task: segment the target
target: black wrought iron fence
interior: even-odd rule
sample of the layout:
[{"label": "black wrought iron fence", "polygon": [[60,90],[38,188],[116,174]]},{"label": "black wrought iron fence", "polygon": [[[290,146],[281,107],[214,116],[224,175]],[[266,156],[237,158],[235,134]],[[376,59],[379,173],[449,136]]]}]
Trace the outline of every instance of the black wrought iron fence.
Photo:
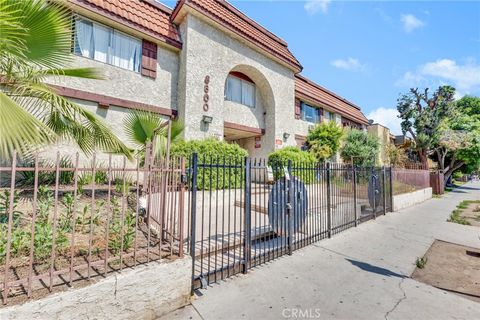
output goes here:
[{"label": "black wrought iron fence", "polygon": [[295,163],[291,161],[284,163],[269,164],[265,159],[237,158],[236,159],[200,158],[195,154],[190,163],[189,176],[190,202],[190,212],[188,224],[191,231],[189,242],[189,248],[193,262],[193,288],[203,287],[240,272],[246,273],[249,268],[259,265],[359,224],[392,210],[392,194],[391,169],[384,167],[356,167],[346,164]]}]

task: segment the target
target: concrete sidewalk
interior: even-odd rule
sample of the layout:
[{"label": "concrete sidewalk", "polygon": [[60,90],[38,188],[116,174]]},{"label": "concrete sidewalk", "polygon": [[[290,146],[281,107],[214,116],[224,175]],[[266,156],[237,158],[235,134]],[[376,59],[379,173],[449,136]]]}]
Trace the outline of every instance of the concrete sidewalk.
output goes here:
[{"label": "concrete sidewalk", "polygon": [[415,258],[423,256],[435,239],[480,248],[480,228],[445,222],[451,212],[460,201],[466,199],[480,199],[480,183],[470,183],[438,199],[432,199],[419,205],[383,216],[337,235],[330,239],[322,241],[259,267],[249,270],[249,275],[240,275],[211,286],[189,306],[166,316],[161,319],[315,319],[480,319],[480,304],[451,293],[423,284],[409,278],[415,267]]}]

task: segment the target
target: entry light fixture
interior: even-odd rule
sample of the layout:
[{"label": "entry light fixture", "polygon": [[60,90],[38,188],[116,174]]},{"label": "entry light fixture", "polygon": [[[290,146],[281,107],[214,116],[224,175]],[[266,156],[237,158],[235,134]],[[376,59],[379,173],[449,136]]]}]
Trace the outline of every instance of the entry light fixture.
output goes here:
[{"label": "entry light fixture", "polygon": [[290,136],[290,134],[286,132],[282,134],[284,135],[283,136],[284,140],[288,140],[288,139]]},{"label": "entry light fixture", "polygon": [[202,122],[207,123],[205,124],[209,124],[212,123],[213,119],[213,117],[205,115],[203,115]]}]

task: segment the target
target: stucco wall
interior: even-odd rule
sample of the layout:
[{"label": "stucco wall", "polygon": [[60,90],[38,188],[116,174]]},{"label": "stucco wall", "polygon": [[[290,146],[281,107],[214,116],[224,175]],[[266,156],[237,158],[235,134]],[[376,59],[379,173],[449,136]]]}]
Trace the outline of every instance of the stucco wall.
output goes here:
[{"label": "stucco wall", "polygon": [[140,266],[111,275],[105,279],[86,287],[71,290],[55,294],[39,300],[34,300],[21,305],[7,307],[0,309],[0,319],[8,320],[19,319],[114,319],[119,320],[126,319],[154,319],[188,304],[190,300],[191,280],[191,259],[187,257],[170,262],[151,262],[147,265]]},{"label": "stucco wall", "polygon": [[[108,109],[98,108],[98,104],[95,102],[76,99],[69,99],[92,113],[93,113],[104,121],[104,123],[112,129],[113,133],[129,147],[134,147],[128,140],[123,127],[123,121],[130,111],[130,109],[112,105]],[[60,156],[70,156],[73,162],[75,158],[75,153],[79,152],[80,163],[86,164],[90,164],[92,156],[83,154],[73,142],[63,140],[40,151],[39,157],[45,159],[55,160],[57,152],[60,152]],[[102,163],[106,165],[108,160],[108,155],[100,152],[97,152],[97,164]],[[123,157],[119,156],[113,156],[113,163],[117,166],[123,165]],[[135,166],[134,162],[127,161],[127,167]]]},{"label": "stucco wall", "polygon": [[[265,156],[275,148],[275,139],[282,139],[284,131],[290,133],[290,138],[283,145],[295,145],[295,122],[293,109],[294,103],[294,75],[293,71],[249,47],[240,40],[235,38],[196,16],[188,14],[181,24],[180,30],[185,44],[180,54],[181,65],[179,79],[179,103],[180,117],[187,125],[184,134],[187,139],[213,136],[222,139],[223,135],[223,120],[253,127],[265,128],[266,132],[262,139],[262,155]],[[258,109],[252,109],[247,107],[239,108],[224,101],[224,91],[225,83],[228,73],[233,70],[243,72],[255,82],[259,101]],[[210,75],[209,92],[209,112],[203,112],[204,77]],[[201,122],[203,115],[213,116],[213,121],[205,131]]]},{"label": "stucco wall", "polygon": [[388,159],[387,148],[390,142],[390,130],[387,128],[381,125],[377,124],[374,124],[367,127],[368,134],[369,134],[378,138],[380,143],[380,148],[377,160],[377,164],[382,165],[388,163]]},{"label": "stucco wall", "polygon": [[179,60],[178,53],[158,45],[157,60],[157,75],[156,79],[143,76],[139,73],[72,54],[73,60],[72,67],[87,67],[97,69],[103,79],[99,80],[68,77],[49,78],[47,82],[58,85],[90,92],[143,103],[165,108],[177,109],[177,97],[175,91],[177,87]]}]

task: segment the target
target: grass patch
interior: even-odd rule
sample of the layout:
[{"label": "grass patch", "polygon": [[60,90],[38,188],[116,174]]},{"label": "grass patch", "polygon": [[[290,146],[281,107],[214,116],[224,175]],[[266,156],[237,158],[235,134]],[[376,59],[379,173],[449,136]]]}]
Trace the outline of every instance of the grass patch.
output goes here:
[{"label": "grass patch", "polygon": [[469,221],[468,221],[463,217],[460,216],[461,210],[457,209],[456,209],[452,211],[452,213],[447,221],[447,222],[451,222],[463,225],[471,225]]},{"label": "grass patch", "polygon": [[[447,221],[464,225],[471,225],[471,224],[466,218],[461,216],[462,211],[466,209],[472,204],[480,204],[480,200],[464,200],[458,204],[456,209],[452,211],[451,215]],[[476,210],[480,211],[480,207],[474,208],[474,212],[478,212]],[[478,221],[480,221],[480,215],[475,218]]]}]

